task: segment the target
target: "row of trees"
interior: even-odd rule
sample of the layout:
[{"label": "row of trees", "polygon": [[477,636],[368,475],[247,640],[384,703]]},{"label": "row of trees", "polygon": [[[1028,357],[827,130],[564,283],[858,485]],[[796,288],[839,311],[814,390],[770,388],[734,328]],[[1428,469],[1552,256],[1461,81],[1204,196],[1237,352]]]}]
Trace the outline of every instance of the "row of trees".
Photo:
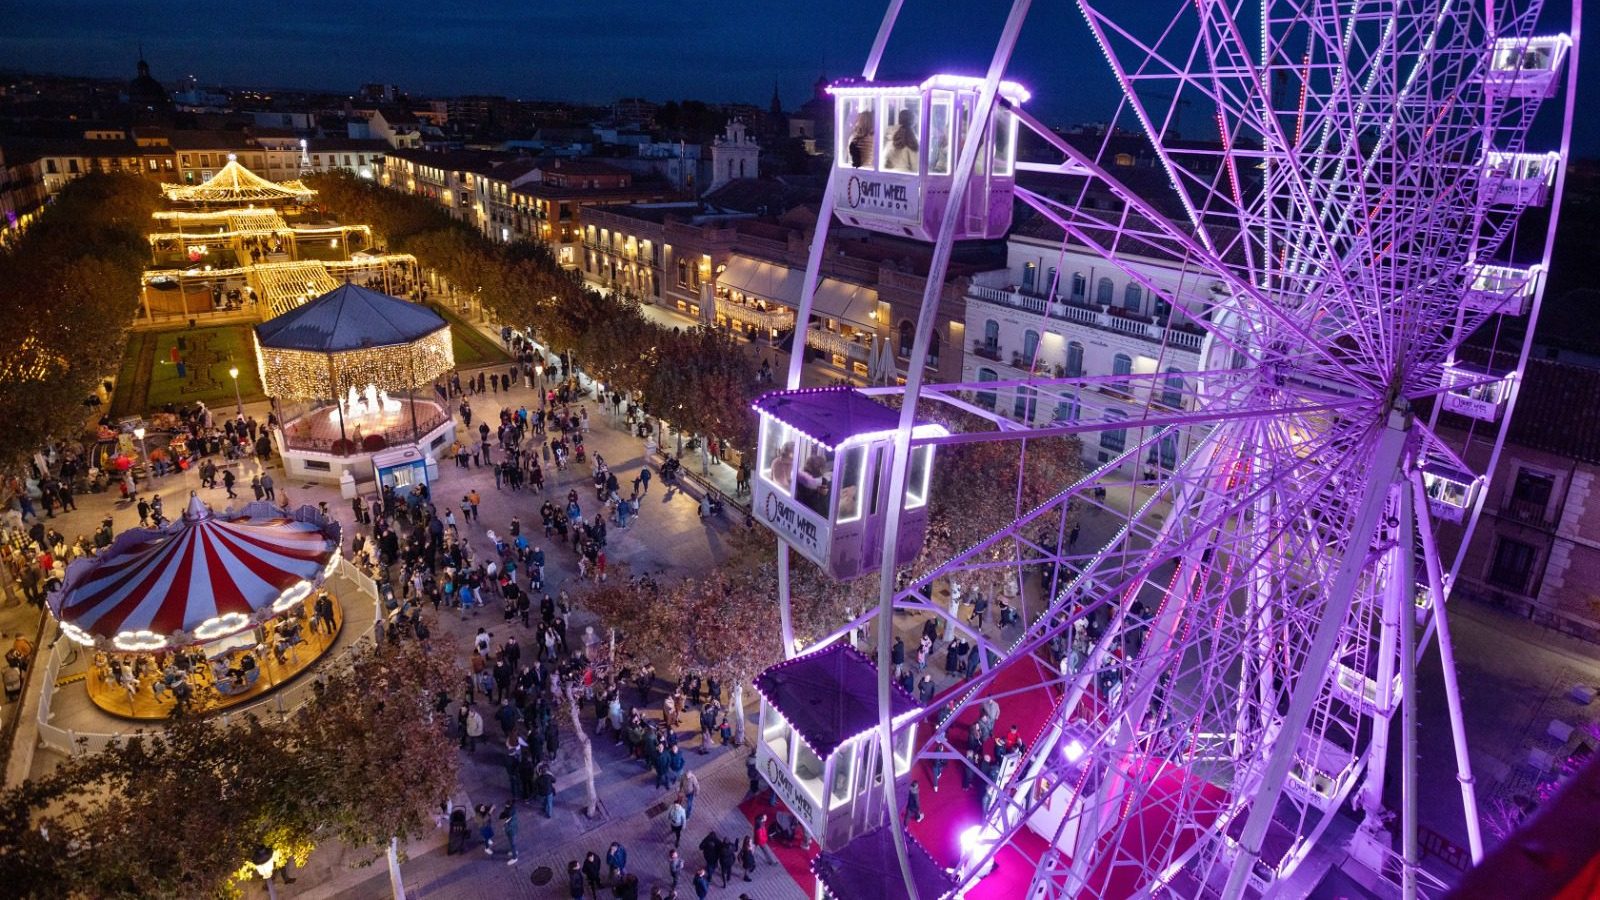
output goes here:
[{"label": "row of trees", "polygon": [[117,368],[126,345],[128,328],[137,311],[142,272],[149,257],[148,234],[159,196],[156,186],[134,175],[95,173],[70,183],[26,232],[0,254],[0,309],[7,311],[0,323],[0,420],[8,424],[0,433],[0,467],[15,464],[48,442],[76,432],[85,420],[84,402],[100,380]]},{"label": "row of trees", "polygon": [[747,449],[754,445],[754,422],[748,408],[756,385],[754,360],[727,336],[707,328],[669,329],[647,320],[634,305],[586,287],[578,273],[561,268],[547,246],[524,241],[503,245],[489,240],[427,200],[387,189],[342,172],[313,176],[308,184],[318,191],[318,203],[336,219],[367,223],[384,238],[391,251],[408,253],[458,287],[474,292],[499,321],[532,328],[540,341],[552,347],[573,350],[586,372],[609,386],[643,393],[652,411],[692,433],[717,435],[732,446]]},{"label": "row of trees", "polygon": [[[582,602],[605,622],[619,623],[629,648],[664,664],[669,678],[691,671],[717,676],[736,690],[783,656],[776,615],[778,592],[775,539],[769,530],[741,530],[729,535],[729,559],[708,574],[661,586],[658,596],[641,596],[638,589],[618,582],[585,595]],[[1084,476],[1080,442],[1076,437],[1056,437],[1028,441],[982,441],[941,447],[934,469],[928,537],[909,574],[915,579],[992,535],[1021,514],[1038,506]],[[879,580],[874,575],[839,584],[798,554],[791,555],[791,610],[796,638],[806,645],[816,642],[877,602]],[[963,573],[964,587],[997,597],[1017,570],[1012,566]],[[971,415],[931,405],[923,414],[955,432],[993,431],[992,424]],[[1024,558],[1022,549],[1008,539],[991,545],[974,560],[985,563]],[[1051,528],[1070,529],[1075,512],[1044,518]]]},{"label": "row of trees", "polygon": [[371,650],[347,668],[327,675],[316,699],[281,724],[249,719],[229,725],[216,718],[178,718],[162,731],[137,737],[100,752],[70,759],[49,775],[31,780],[0,795],[0,882],[11,897],[133,897],[229,895],[257,847],[269,847],[282,859],[303,863],[316,843],[331,839],[376,852],[433,828],[438,805],[454,791],[459,761],[442,716],[434,715],[433,698],[459,681],[452,654],[408,641]]}]

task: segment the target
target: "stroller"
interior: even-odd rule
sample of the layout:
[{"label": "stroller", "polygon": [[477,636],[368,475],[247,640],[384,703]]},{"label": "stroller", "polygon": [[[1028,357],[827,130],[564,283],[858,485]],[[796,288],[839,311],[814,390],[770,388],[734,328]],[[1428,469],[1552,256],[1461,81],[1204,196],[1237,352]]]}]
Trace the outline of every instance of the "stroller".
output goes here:
[{"label": "stroller", "polygon": [[466,809],[458,807],[452,810],[450,814],[447,847],[447,856],[465,852],[469,835],[467,813]]}]

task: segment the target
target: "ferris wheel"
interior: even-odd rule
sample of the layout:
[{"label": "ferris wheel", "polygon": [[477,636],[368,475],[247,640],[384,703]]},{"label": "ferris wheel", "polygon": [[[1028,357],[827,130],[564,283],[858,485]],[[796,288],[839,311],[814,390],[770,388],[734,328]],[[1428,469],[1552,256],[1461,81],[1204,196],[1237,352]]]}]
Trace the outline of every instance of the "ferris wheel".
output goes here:
[{"label": "ferris wheel", "polygon": [[[1405,894],[1427,889],[1418,864],[1415,691],[1421,648],[1438,639],[1471,856],[1483,851],[1445,610],[1513,412],[1548,267],[1573,115],[1578,2],[1550,33],[1540,1],[1455,3],[1173,2],[1165,19],[1090,0],[1078,5],[1124,96],[1115,121],[1096,137],[1058,135],[1027,112],[1028,91],[1004,77],[1030,4],[1015,0],[986,75],[887,84],[874,77],[902,4],[892,0],[861,79],[835,85],[835,161],[796,320],[806,328],[829,220],[933,243],[934,256],[903,389],[800,391],[798,353],[785,391],[763,399],[757,517],[777,532],[787,647],[790,552],[806,556],[838,579],[876,575],[881,603],[841,631],[920,612],[979,649],[976,668],[938,715],[909,716],[886,664],[878,670],[871,775],[812,757],[824,788],[853,778],[877,797],[877,812],[835,827],[819,812],[817,832],[835,869],[882,858],[911,897],[1269,896],[1306,860],[1346,802],[1365,812],[1357,842],[1396,867]],[[1162,328],[1141,328],[1155,365],[1086,376],[1051,377],[1032,359],[1013,378],[929,385],[924,376],[944,272],[956,240],[1005,235],[1017,200],[1055,230],[1063,255],[1092,253],[1160,303]],[[1118,435],[1091,471],[966,551],[906,576],[927,525],[927,483],[939,446],[974,440],[1004,442],[1025,456],[1031,440]],[[1022,623],[1003,638],[934,601],[944,587],[998,566],[1015,573]],[[1027,293],[1041,323],[1089,315],[1059,276]],[[994,423],[989,432],[953,434],[918,417],[931,403],[957,407]],[[1160,170],[1161,191],[1133,187],[1125,152]],[[940,774],[979,788],[936,803],[930,790]],[[1020,726],[988,759],[972,732]],[[1102,524],[1100,537],[1076,547],[1065,536],[1085,515]],[[926,822],[900,816],[911,783],[918,783]],[[880,890],[822,879],[841,900]],[[1383,805],[1399,794],[1392,850]],[[878,627],[878,660],[889,660],[891,627]],[[1198,353],[1175,353],[1180,334],[1194,335]],[[1044,153],[1018,159],[1018,133]],[[1014,398],[1020,421],[990,411]]]}]

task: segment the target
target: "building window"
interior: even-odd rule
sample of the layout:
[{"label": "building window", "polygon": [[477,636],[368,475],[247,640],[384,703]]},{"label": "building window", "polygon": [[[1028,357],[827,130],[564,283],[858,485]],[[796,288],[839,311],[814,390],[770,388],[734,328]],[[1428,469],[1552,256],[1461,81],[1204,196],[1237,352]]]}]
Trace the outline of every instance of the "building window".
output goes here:
[{"label": "building window", "polygon": [[912,354],[914,335],[913,326],[909,319],[901,323],[899,327],[899,356],[903,358],[909,358]]},{"label": "building window", "polygon": [[1074,341],[1068,344],[1066,353],[1065,370],[1066,377],[1079,377],[1083,375],[1084,353],[1084,344]]},{"label": "building window", "polygon": [[1087,279],[1080,273],[1075,273],[1072,275],[1071,288],[1071,299],[1078,301],[1082,301],[1086,298],[1087,284]]},{"label": "building window", "polygon": [[1053,422],[1057,424],[1071,424],[1077,422],[1081,411],[1079,403],[1075,400],[1061,400],[1057,402],[1053,416]]},{"label": "building window", "polygon": [[685,288],[689,288],[689,268],[687,259],[680,258],[677,261],[678,274],[677,279],[680,287]]},{"label": "building window", "polygon": [[[977,404],[987,409],[994,410],[996,402],[996,395],[994,391],[978,391],[976,400]],[[998,381],[997,371],[987,368],[979,368],[977,374],[977,379],[980,383]]]},{"label": "building window", "polygon": [[1013,413],[1014,418],[1025,423],[1031,423],[1036,411],[1037,403],[1037,396],[1034,392],[1019,387],[1015,394]]},{"label": "building window", "polygon": [[1513,487],[1509,504],[1509,511],[1513,517],[1521,521],[1543,522],[1554,490],[1554,477],[1548,474],[1520,467]]},{"label": "building window", "polygon": [[1102,305],[1109,306],[1114,302],[1114,286],[1110,278],[1106,277],[1102,277],[1098,282],[1097,287],[1097,303]]},{"label": "building window", "polygon": [[997,321],[991,319],[985,321],[984,330],[984,347],[991,352],[996,352],[998,349],[998,343],[999,325]]},{"label": "building window", "polygon": [[1524,542],[1508,538],[1501,538],[1496,549],[1488,580],[1493,585],[1520,593],[1526,592],[1536,552],[1534,547]]},{"label": "building window", "polygon": [[[1113,453],[1121,453],[1126,447],[1126,428],[1112,428],[1102,432],[1099,439],[1100,449]],[[1105,413],[1105,422],[1118,422],[1126,419],[1126,413],[1116,409],[1108,409]]]},{"label": "building window", "polygon": [[1178,436],[1175,429],[1167,429],[1159,438],[1155,444],[1151,446],[1147,455],[1147,462],[1158,464],[1161,468],[1170,470],[1176,466],[1178,446]]},{"label": "building window", "polygon": [[1185,389],[1185,383],[1179,369],[1174,368],[1168,368],[1161,401],[1167,407],[1178,408],[1182,406],[1183,397]]},{"label": "building window", "polygon": [[1030,291],[1034,289],[1036,281],[1037,271],[1036,263],[1028,262],[1023,266],[1022,283],[1023,289]]},{"label": "building window", "polygon": [[1025,331],[1022,358],[1023,365],[1027,368],[1032,368],[1036,356],[1040,338],[1039,332],[1030,329]]},{"label": "building window", "polygon": [[930,341],[927,359],[927,366],[937,368],[939,364],[940,342],[940,336],[936,329],[930,333]]},{"label": "building window", "polygon": [[1142,304],[1142,290],[1138,284],[1130,281],[1125,287],[1124,292],[1123,304],[1126,309],[1136,312],[1140,311]]},{"label": "building window", "polygon": [[1132,369],[1132,360],[1130,356],[1122,353],[1117,353],[1113,359],[1113,369],[1112,374],[1115,376],[1126,376],[1131,375]]}]

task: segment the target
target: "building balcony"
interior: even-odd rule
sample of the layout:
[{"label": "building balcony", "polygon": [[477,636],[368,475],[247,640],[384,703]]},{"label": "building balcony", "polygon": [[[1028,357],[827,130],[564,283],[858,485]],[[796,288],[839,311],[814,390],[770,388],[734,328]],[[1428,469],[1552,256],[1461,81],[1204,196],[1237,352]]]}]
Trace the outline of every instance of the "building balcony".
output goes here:
[{"label": "building balcony", "polygon": [[1521,523],[1538,527],[1549,527],[1552,523],[1552,516],[1550,515],[1549,504],[1519,499],[1512,497],[1506,502],[1503,512],[1505,516]]},{"label": "building balcony", "polygon": [[974,341],[972,351],[974,355],[997,362],[1001,361],[1001,352],[998,346],[987,344],[981,340]]},{"label": "building balcony", "polygon": [[975,285],[969,287],[969,298],[1059,321],[1073,323],[1100,330],[1122,334],[1155,343],[1165,342],[1172,347],[1198,353],[1203,345],[1204,333],[1199,327],[1166,324],[1147,317],[1125,312],[1115,308],[1039,296],[1017,287],[997,288]]}]

